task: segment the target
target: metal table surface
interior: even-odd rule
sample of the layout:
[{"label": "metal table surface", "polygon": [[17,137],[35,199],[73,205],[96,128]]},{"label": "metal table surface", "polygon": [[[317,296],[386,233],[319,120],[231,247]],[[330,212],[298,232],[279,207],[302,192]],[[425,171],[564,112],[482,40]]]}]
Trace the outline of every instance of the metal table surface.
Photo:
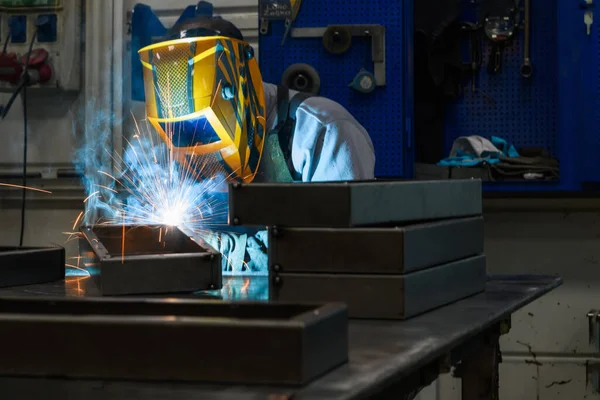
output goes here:
[{"label": "metal table surface", "polygon": [[[302,388],[235,386],[223,386],[195,384],[131,382],[0,377],[0,390],[3,398],[36,399],[80,399],[93,400],[100,399],[123,400],[127,399],[162,400],[213,399],[290,399],[354,399],[373,398],[390,387],[398,384],[408,377],[458,347],[464,345],[517,310],[562,284],[562,278],[546,276],[496,276],[489,277],[485,292],[402,322],[388,321],[351,321],[349,330],[350,340],[350,362],[332,371],[321,378]],[[71,277],[57,284],[36,285],[0,290],[0,295],[20,295],[95,296],[98,292],[89,279]],[[222,294],[222,298],[251,299],[266,299],[267,279],[262,277],[234,278],[227,280]],[[44,340],[41,331],[39,340]],[[213,292],[210,296],[219,296]]]}]

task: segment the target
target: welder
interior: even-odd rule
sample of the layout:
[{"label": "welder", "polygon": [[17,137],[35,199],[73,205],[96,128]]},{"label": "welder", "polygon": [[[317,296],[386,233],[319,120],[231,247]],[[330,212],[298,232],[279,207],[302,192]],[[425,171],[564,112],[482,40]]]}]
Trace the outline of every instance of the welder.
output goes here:
[{"label": "welder", "polygon": [[[365,128],[341,105],[329,99],[298,92],[263,82],[254,50],[244,39],[239,29],[230,22],[218,17],[204,16],[176,24],[160,42],[141,49],[139,53],[143,65],[147,118],[176,156],[177,160],[198,179],[212,179],[218,174],[227,177],[227,182],[293,182],[340,181],[373,179],[375,160],[373,144]],[[234,233],[225,227],[222,231],[204,238],[224,254],[224,270],[242,273],[266,273],[267,257],[266,231]]]}]

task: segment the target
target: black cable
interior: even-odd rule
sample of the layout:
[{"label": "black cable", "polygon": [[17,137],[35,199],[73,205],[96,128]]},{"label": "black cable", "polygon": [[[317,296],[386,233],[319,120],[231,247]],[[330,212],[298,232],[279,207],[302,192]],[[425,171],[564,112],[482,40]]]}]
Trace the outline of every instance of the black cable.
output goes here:
[{"label": "black cable", "polygon": [[[27,89],[25,85],[22,90],[23,110],[24,143],[23,146],[23,165],[22,186],[26,188],[27,182],[27,166],[28,132],[27,100]],[[21,218],[21,225],[20,234],[19,247],[23,247],[25,220],[26,196],[27,190],[23,188],[22,191]]]},{"label": "black cable", "polygon": [[23,246],[25,224],[26,206],[26,194],[27,190],[25,188],[27,185],[27,161],[28,139],[28,126],[27,103],[27,85],[29,82],[29,76],[27,71],[34,43],[37,37],[37,28],[32,38],[28,51],[23,74],[22,100],[23,102],[23,128],[24,126],[23,158],[22,191],[21,218],[21,223],[19,247]]},{"label": "black cable", "polygon": [[0,107],[0,120],[4,119],[8,113],[14,102],[25,86],[26,82],[22,81],[12,94],[8,102],[4,106]]},{"label": "black cable", "polygon": [[33,48],[34,43],[37,38],[37,32],[38,34],[37,28],[33,36],[28,49],[27,57],[26,59],[24,72],[23,72],[25,80],[28,81],[29,77],[27,73],[27,68],[29,63]]},{"label": "black cable", "polygon": [[2,55],[6,54],[7,48],[11,35],[10,34],[6,37],[3,47]]}]

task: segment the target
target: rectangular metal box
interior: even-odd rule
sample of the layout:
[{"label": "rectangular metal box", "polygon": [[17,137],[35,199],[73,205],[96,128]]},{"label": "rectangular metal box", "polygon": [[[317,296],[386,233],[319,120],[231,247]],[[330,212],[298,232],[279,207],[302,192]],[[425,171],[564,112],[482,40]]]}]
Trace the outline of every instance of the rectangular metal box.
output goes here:
[{"label": "rectangular metal box", "polygon": [[349,316],[355,318],[406,319],[469,296],[484,291],[487,278],[486,271],[486,258],[483,254],[457,261],[403,275],[381,274],[355,274],[299,273],[276,273],[271,276],[270,294],[272,299],[286,302],[303,301],[316,301],[321,302],[338,301],[347,304]]},{"label": "rectangular metal box", "polygon": [[484,226],[482,217],[471,217],[388,228],[269,228],[269,265],[274,272],[292,272],[370,274],[392,274],[407,273],[484,253]]},{"label": "rectangular metal box", "polygon": [[259,226],[316,227],[350,227],[379,225],[480,215],[482,211],[482,191],[481,180],[463,180],[415,181],[417,180],[316,183],[271,183],[231,184],[229,190],[229,223],[233,225]]},{"label": "rectangular metal box", "polygon": [[342,304],[273,304],[265,302],[230,303],[217,301],[174,299],[42,298],[2,297],[0,303],[0,374],[51,377],[208,382],[219,383],[302,385],[348,361],[348,323],[346,306]]},{"label": "rectangular metal box", "polygon": [[79,243],[81,260],[80,265],[87,267],[92,277],[96,279],[102,295],[118,295],[187,292],[218,289],[222,288],[221,255],[200,239],[193,240],[188,234],[175,227],[155,225],[97,225],[80,227],[81,236]]},{"label": "rectangular metal box", "polygon": [[0,287],[7,287],[52,282],[64,279],[65,275],[65,249],[61,247],[0,247]]}]

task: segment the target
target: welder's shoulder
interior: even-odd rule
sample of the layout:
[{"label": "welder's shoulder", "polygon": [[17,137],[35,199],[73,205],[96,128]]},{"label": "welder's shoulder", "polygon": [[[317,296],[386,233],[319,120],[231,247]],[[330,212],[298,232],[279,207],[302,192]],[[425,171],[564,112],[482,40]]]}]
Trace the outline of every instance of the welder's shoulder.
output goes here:
[{"label": "welder's shoulder", "polygon": [[367,133],[365,129],[354,117],[347,109],[340,104],[328,98],[318,96],[314,96],[305,100],[298,108],[296,115],[297,120],[307,118],[312,119],[316,122],[325,127],[332,124],[343,123],[346,125],[353,125],[358,129]]},{"label": "welder's shoulder", "polygon": [[300,125],[305,127],[310,126],[325,131],[335,131],[339,134],[341,139],[347,136],[361,136],[365,139],[370,142],[369,133],[344,106],[326,97],[314,96],[303,101],[296,112],[296,120]]},{"label": "welder's shoulder", "polygon": [[330,181],[364,179],[372,179],[374,175],[375,154],[373,144],[366,129],[340,104],[327,98],[314,96],[307,99],[300,105],[296,113],[296,128],[294,133],[292,157],[295,168],[302,173],[303,181]]}]

